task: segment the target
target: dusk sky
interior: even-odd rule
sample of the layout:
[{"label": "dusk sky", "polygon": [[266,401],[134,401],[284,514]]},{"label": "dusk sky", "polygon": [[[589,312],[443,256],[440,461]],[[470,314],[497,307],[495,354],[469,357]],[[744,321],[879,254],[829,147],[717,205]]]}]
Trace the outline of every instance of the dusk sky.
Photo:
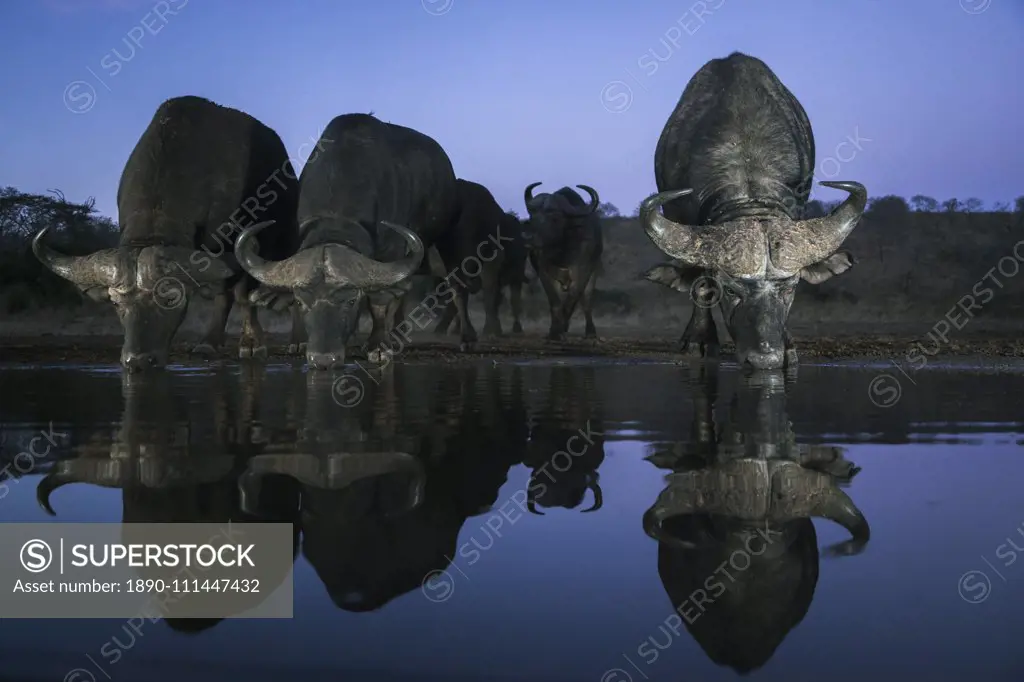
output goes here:
[{"label": "dusk sky", "polygon": [[[116,190],[123,164],[161,101],[188,93],[243,110],[275,129],[300,167],[326,123],[337,114],[372,111],[383,120],[411,127],[435,138],[449,153],[457,175],[487,185],[504,208],[523,212],[524,185],[539,180],[549,192],[563,185],[590,184],[626,214],[654,189],[653,158],[657,138],[688,80],[707,60],[740,51],[762,58],[801,101],[812,123],[817,148],[816,179],[861,180],[873,196],[927,194],[937,199],[979,197],[988,204],[1024,195],[1024,0],[860,0],[856,2],[723,0],[630,2],[601,0],[417,0],[354,2],[347,0],[36,0],[4,3],[0,12],[0,47],[5,57],[0,108],[0,184],[40,193],[56,187],[74,202],[95,196],[99,211],[116,218]],[[815,187],[813,198],[841,200],[842,192]]]}]

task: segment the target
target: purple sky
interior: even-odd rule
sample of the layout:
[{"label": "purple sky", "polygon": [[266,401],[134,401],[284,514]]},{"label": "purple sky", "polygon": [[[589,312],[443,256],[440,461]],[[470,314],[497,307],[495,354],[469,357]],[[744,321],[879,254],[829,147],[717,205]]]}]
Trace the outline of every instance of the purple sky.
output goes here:
[{"label": "purple sky", "polygon": [[[1017,0],[864,0],[858,2],[721,0],[633,2],[594,0],[409,0],[382,2],[339,0],[164,0],[26,0],[0,8],[0,47],[6,54],[0,103],[0,184],[38,193],[56,187],[76,202],[93,195],[101,212],[116,217],[116,188],[124,162],[161,101],[192,93],[246,111],[277,130],[300,167],[326,122],[339,113],[374,111],[381,119],[415,128],[435,138],[449,153],[458,175],[487,185],[505,208],[523,212],[522,189],[528,183],[542,180],[549,191],[564,185],[589,184],[626,213],[654,189],[653,154],[660,131],[690,76],[708,60],[738,50],[762,58],[803,103],[815,130],[817,179],[862,180],[873,196],[893,193],[1008,201],[1024,193],[1024,42],[1024,2]],[[812,197],[840,200],[840,192],[817,187]]]}]

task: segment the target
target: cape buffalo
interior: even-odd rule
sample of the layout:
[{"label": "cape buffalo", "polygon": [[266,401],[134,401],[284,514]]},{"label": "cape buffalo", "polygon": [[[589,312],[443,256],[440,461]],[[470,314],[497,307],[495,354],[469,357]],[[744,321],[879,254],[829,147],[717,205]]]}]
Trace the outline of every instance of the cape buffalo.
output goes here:
[{"label": "cape buffalo", "polygon": [[[591,187],[579,185],[591,197],[589,206],[572,188],[564,187],[553,193],[533,194],[533,189],[543,183],[535,182],[525,188],[524,199],[529,216],[524,235],[530,251],[529,256],[531,264],[541,281],[550,304],[551,324],[548,339],[559,340],[568,332],[568,325],[577,303],[581,302],[585,317],[585,338],[597,338],[592,316],[592,297],[597,277],[600,273],[603,242],[600,220],[596,212],[600,202],[598,193]],[[564,300],[559,294],[557,284],[565,294]]]},{"label": "cape buffalo", "polygon": [[[527,256],[520,223],[515,217],[504,212],[491,194],[484,186],[467,180],[458,179],[460,214],[456,230],[463,244],[463,263],[478,261],[473,267],[481,270],[480,276],[470,279],[468,287],[461,290],[466,294],[483,291],[485,314],[484,334],[490,336],[502,336],[499,314],[502,288],[509,287],[512,300],[513,332],[521,333],[521,293]],[[434,330],[438,334],[445,333],[460,308],[449,302]],[[470,324],[470,337],[475,338],[468,315],[468,303],[460,309],[464,311],[455,322],[460,333],[465,324]],[[430,274],[444,278],[448,273],[434,271]],[[463,270],[469,270],[469,266],[463,266]]]},{"label": "cape buffalo", "polygon": [[[223,344],[224,330],[233,301],[239,301],[243,311],[239,356],[266,356],[265,337],[247,294],[256,285],[231,259],[231,245],[242,227],[236,222],[248,218],[275,221],[265,237],[265,254],[285,256],[295,247],[295,211],[299,187],[285,148],[277,133],[248,114],[191,95],[167,100],[158,109],[136,145],[122,173],[117,195],[120,231],[119,246],[83,256],[68,256],[53,251],[42,242],[49,227],[44,227],[33,240],[33,252],[46,267],[71,282],[96,301],[113,301],[125,333],[120,362],[130,371],[166,365],[172,339],[183,320],[191,297],[197,290],[205,297],[216,296],[216,308],[203,340],[193,351],[209,353]],[[301,341],[301,322],[293,315],[293,345]]]},{"label": "cape buffalo", "polygon": [[[693,288],[694,311],[679,344],[687,355],[716,355],[719,343],[711,309],[717,302],[735,343],[738,362],[755,368],[774,369],[797,363],[797,354],[786,324],[798,280],[818,284],[853,267],[855,258],[839,248],[861,218],[868,197],[865,188],[857,182],[824,182],[820,184],[849,192],[849,197],[827,217],[799,220],[809,195],[815,156],[812,130],[802,105],[761,60],[735,52],[726,58],[711,60],[690,80],[662,133],[655,152],[655,175],[659,192],[642,202],[640,218],[651,241],[676,262],[656,266],[644,274],[646,278],[685,293]],[[664,204],[664,216],[657,211]]]},{"label": "cape buffalo", "polygon": [[[254,236],[262,227],[249,228],[239,239],[234,250],[241,265],[265,286],[251,296],[258,304],[279,307],[297,304],[301,309],[308,335],[307,360],[312,368],[327,369],[343,366],[347,342],[356,330],[364,296],[368,301],[374,326],[368,344],[371,360],[383,360],[383,336],[391,332],[399,302],[410,286],[409,278],[418,271],[427,247],[436,246],[449,271],[458,268],[461,243],[452,227],[458,210],[456,178],[449,157],[435,140],[417,131],[385,122],[364,114],[348,114],[335,117],[327,126],[318,143],[319,152],[306,163],[300,178],[298,214],[301,245],[295,254],[284,260],[270,261],[256,254]],[[434,294],[418,305],[431,312],[453,298],[461,306],[456,291],[460,283],[444,285],[443,300]],[[471,343],[470,329],[463,329],[463,343]]]},{"label": "cape buffalo", "polygon": [[[574,509],[580,506],[589,491],[593,494],[593,502],[584,512],[598,511],[603,505],[603,493],[598,470],[605,458],[605,441],[601,406],[593,367],[554,367],[550,373],[545,407],[532,421],[524,463],[531,471],[527,487],[527,510],[533,514],[544,515],[536,507]],[[576,382],[579,374],[583,381]]]},{"label": "cape buffalo", "polygon": [[[377,384],[368,381],[363,399],[340,416],[331,381],[306,383],[305,412],[299,416],[304,436],[285,453],[255,456],[240,483],[244,496],[276,478],[290,478],[301,485],[302,551],[336,606],[351,613],[379,610],[401,595],[419,589],[430,599],[443,600],[452,588],[444,583],[444,570],[452,574],[479,560],[510,520],[513,524],[524,512],[525,492],[499,497],[512,466],[520,461],[526,435],[520,368],[438,368],[416,382],[402,381],[401,367]],[[458,542],[467,520],[485,513],[468,533]]]},{"label": "cape buffalo", "polygon": [[[813,597],[819,570],[819,548],[812,517],[825,518],[842,525],[853,537],[825,550],[828,556],[847,556],[862,551],[871,537],[867,520],[840,486],[848,483],[859,470],[842,457],[842,448],[798,444],[789,424],[782,381],[742,382],[735,394],[725,428],[718,429],[714,420],[717,383],[714,375],[697,386],[691,441],[677,454],[659,453],[649,458],[658,467],[670,469],[666,486],[643,518],[644,531],[658,542],[658,573],[675,611],[670,618],[684,625],[712,661],[744,674],[763,667],[789,632],[805,617]],[[653,664],[671,627],[667,619],[661,633],[638,647],[637,654]]]},{"label": "cape buffalo", "polygon": [[506,213],[503,219],[503,232],[509,234],[514,240],[505,244],[505,261],[499,275],[499,311],[501,303],[503,290],[508,289],[510,308],[513,320],[512,334],[521,334],[523,330],[521,322],[522,312],[522,288],[529,281],[526,272],[526,265],[528,258],[528,251],[522,231],[522,224],[516,216],[510,213]]},{"label": "cape buffalo", "polygon": [[[119,489],[122,502],[123,542],[130,545],[153,540],[139,535],[150,532],[129,524],[172,523],[205,523],[238,529],[245,523],[293,523],[292,562],[299,550],[299,485],[283,476],[266,482],[255,499],[251,494],[243,509],[238,480],[251,456],[265,447],[258,424],[261,373],[247,370],[240,375],[238,386],[231,385],[229,372],[221,369],[211,381],[214,392],[209,402],[196,402],[188,393],[182,376],[163,372],[138,375],[125,374],[122,383],[124,409],[118,430],[104,441],[78,447],[74,457],[57,461],[37,484],[37,501],[48,514],[56,516],[50,497],[64,486],[82,483],[109,489]],[[213,627],[224,619],[176,617],[180,613],[202,609],[203,592],[192,592],[154,607],[170,629],[194,634]],[[259,593],[251,593],[238,602],[238,613],[255,607],[287,577],[287,572],[270,571]],[[151,566],[138,569],[139,578],[168,581],[197,576],[177,568]],[[242,394],[239,408],[232,409],[232,394]],[[135,638],[127,627],[125,637]]]}]

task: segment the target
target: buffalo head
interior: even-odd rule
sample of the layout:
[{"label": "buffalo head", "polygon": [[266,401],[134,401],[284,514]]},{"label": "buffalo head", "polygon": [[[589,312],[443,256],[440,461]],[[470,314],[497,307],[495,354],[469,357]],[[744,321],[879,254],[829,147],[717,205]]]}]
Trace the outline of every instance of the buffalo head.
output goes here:
[{"label": "buffalo head", "polygon": [[674,190],[653,194],[641,204],[640,218],[648,236],[659,249],[676,260],[674,264],[657,266],[646,273],[647,279],[689,293],[696,279],[711,275],[694,295],[696,305],[719,305],[730,333],[736,344],[737,361],[761,369],[778,369],[785,365],[786,325],[796,286],[800,279],[817,284],[851,268],[856,261],[850,253],[838,250],[862,217],[867,199],[866,189],[859,182],[821,182],[825,186],[848,191],[849,197],[828,216],[803,220],[794,220],[784,215],[769,218],[748,216],[702,226],[680,224],[666,218],[657,209],[665,203],[693,193],[691,189]]},{"label": "buffalo head", "polygon": [[357,329],[362,300],[366,292],[393,288],[404,282],[418,270],[425,253],[424,244],[414,232],[405,227],[382,221],[384,225],[397,232],[407,243],[410,252],[402,259],[392,262],[381,262],[362,254],[371,248],[369,243],[352,246],[335,243],[323,243],[305,248],[285,260],[273,262],[258,257],[254,237],[266,224],[254,226],[242,233],[235,245],[235,254],[241,266],[253,277],[267,287],[252,294],[253,303],[263,303],[260,298],[275,297],[280,303],[274,307],[296,304],[300,307],[308,334],[307,361],[312,368],[329,369],[342,366],[345,361],[345,351],[348,340]]},{"label": "buffalo head", "polygon": [[599,475],[597,471],[581,472],[570,472],[563,478],[562,474],[555,474],[560,479],[556,485],[545,484],[537,472],[532,472],[527,489],[527,510],[533,514],[544,515],[536,507],[575,509],[581,505],[588,490],[593,492],[594,499],[591,506],[581,511],[585,513],[599,510],[603,505],[603,492],[599,483]]},{"label": "buffalo head", "polygon": [[74,284],[93,300],[113,302],[125,333],[120,362],[129,372],[166,365],[172,339],[184,319],[190,298],[197,290],[209,296],[212,286],[236,274],[224,262],[188,248],[160,245],[137,247],[125,246],[100,250],[85,256],[68,256],[55,251],[44,244],[42,239],[50,227],[43,227],[33,239],[32,248],[35,255],[49,270]]},{"label": "buffalo head", "polygon": [[554,193],[533,194],[533,189],[543,183],[537,181],[527,186],[524,191],[524,200],[528,213],[528,220],[523,232],[524,239],[531,248],[538,249],[560,245],[563,241],[566,228],[586,218],[595,214],[600,202],[598,194],[593,188],[585,185],[576,185],[590,196],[590,204],[583,204],[576,193],[567,187]]}]

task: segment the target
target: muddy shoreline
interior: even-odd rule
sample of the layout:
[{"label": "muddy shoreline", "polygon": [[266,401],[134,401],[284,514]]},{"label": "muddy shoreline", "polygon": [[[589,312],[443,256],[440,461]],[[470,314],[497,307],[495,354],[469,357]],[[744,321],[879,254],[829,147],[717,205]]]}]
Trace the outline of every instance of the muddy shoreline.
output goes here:
[{"label": "muddy shoreline", "polygon": [[[565,342],[551,342],[533,335],[481,339],[469,353],[459,353],[457,338],[425,334],[413,338],[412,343],[400,352],[400,359],[410,360],[435,359],[446,361],[487,358],[543,358],[566,357],[666,360],[681,359],[676,348],[678,337],[628,336],[607,337],[596,341],[571,336]],[[801,357],[823,360],[876,360],[903,359],[919,342],[930,359],[970,356],[993,357],[1024,357],[1024,341],[1019,336],[986,334],[954,340],[942,345],[934,355],[935,342],[925,337],[905,335],[863,335],[836,337],[796,338],[796,344]],[[32,364],[48,362],[68,362],[105,364],[118,362],[122,338],[117,335],[88,335],[82,336],[43,335],[0,338],[0,361],[13,364]],[[237,359],[237,338],[231,338],[216,356],[201,357],[188,353],[194,342],[187,340],[177,341],[173,347],[171,361],[176,363],[233,360]],[[269,333],[269,359],[284,361],[295,357],[287,353],[287,335]],[[365,357],[359,346],[366,338],[361,335],[349,349],[351,358]],[[722,346],[721,359],[730,359],[733,347],[727,343]]]}]

